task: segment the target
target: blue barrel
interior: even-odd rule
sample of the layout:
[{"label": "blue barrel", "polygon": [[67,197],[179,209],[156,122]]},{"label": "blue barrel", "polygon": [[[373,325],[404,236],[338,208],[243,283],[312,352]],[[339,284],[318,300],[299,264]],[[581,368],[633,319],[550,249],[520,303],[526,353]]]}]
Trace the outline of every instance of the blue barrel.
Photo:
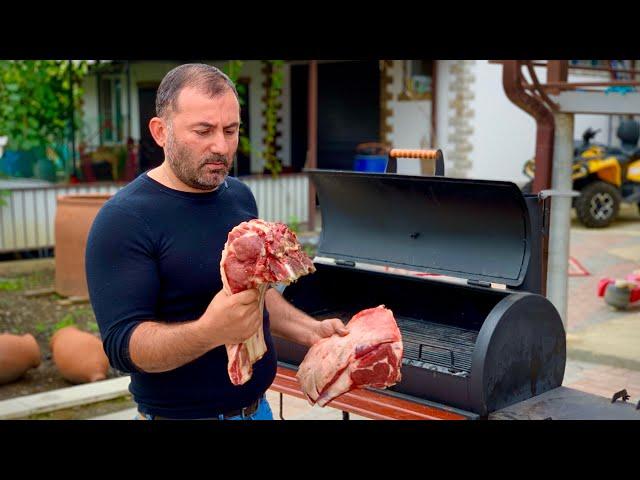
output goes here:
[{"label": "blue barrel", "polygon": [[32,152],[16,151],[9,151],[5,150],[3,155],[0,159],[0,173],[13,177],[21,177],[26,178],[33,177],[33,170],[35,157],[33,156]]},{"label": "blue barrel", "polygon": [[386,169],[388,158],[387,156],[379,155],[356,155],[354,161],[354,171],[369,172],[379,172],[384,173]]}]

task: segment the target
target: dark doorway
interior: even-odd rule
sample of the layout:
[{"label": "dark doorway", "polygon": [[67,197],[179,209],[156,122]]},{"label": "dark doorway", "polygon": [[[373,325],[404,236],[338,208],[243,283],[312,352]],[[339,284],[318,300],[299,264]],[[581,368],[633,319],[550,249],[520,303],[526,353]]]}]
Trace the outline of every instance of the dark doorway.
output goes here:
[{"label": "dark doorway", "polygon": [[155,141],[151,135],[149,128],[149,121],[156,115],[155,108],[155,102],[158,85],[152,86],[138,86],[138,93],[139,112],[140,126],[140,138],[139,157],[140,173],[159,166],[164,160],[164,151]]},{"label": "dark doorway", "polygon": [[[355,61],[351,62],[319,63],[318,71],[318,168],[349,170],[353,169],[355,150],[359,143],[379,141],[379,128],[380,70],[378,61]],[[291,143],[292,165],[297,172],[303,168],[306,160],[307,139],[308,85],[308,65],[291,65]]]}]

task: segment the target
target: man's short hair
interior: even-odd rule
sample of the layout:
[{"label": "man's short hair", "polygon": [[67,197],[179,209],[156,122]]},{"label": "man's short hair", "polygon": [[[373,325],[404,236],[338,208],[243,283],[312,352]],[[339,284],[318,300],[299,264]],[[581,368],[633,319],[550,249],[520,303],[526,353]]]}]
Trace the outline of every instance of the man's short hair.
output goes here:
[{"label": "man's short hair", "polygon": [[191,64],[184,64],[177,67],[168,72],[163,79],[158,89],[156,99],[156,115],[160,117],[165,115],[170,107],[173,111],[177,111],[177,100],[180,93],[183,88],[188,87],[195,88],[199,90],[213,98],[224,93],[230,88],[238,99],[238,94],[234,84],[227,75],[217,68],[210,65],[193,63]]}]

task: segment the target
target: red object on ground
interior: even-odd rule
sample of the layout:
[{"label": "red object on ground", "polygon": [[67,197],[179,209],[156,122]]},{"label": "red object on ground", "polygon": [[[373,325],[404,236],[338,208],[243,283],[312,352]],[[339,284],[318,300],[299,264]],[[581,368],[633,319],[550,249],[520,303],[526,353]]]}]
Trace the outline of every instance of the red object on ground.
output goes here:
[{"label": "red object on ground", "polygon": [[589,276],[590,274],[582,264],[574,257],[570,256],[569,259],[569,263],[568,276]]},{"label": "red object on ground", "polygon": [[353,389],[368,387],[385,388],[393,385],[401,379],[401,365],[403,350],[401,334],[393,315],[392,311],[382,305],[375,308],[366,309],[354,315],[347,325],[350,334],[343,336],[335,335],[319,341],[311,347],[298,369],[297,377],[310,404],[317,403],[322,407],[335,398]]},{"label": "red object on ground", "polygon": [[[315,267],[300,245],[295,234],[285,224],[268,222],[258,219],[240,223],[230,231],[224,248],[220,267],[224,290],[231,295],[252,288],[258,288],[260,292],[260,310],[264,305],[264,296],[269,284],[274,283],[288,284],[307,274],[315,272]],[[261,325],[256,334],[242,344],[226,345],[228,357],[228,372],[233,385],[245,384],[252,376],[252,365],[261,358],[267,350]]]},{"label": "red object on ground", "polygon": [[[626,281],[635,283],[635,286],[632,288],[626,288],[629,293],[629,304],[640,301],[640,270],[628,275]],[[615,279],[607,278],[600,279],[597,289],[597,293],[599,297],[604,297],[608,286],[615,283]]]},{"label": "red object on ground", "polygon": [[610,278],[604,278],[599,281],[597,289],[597,294],[599,297],[603,297],[605,293],[606,289],[606,288],[609,284],[614,282],[614,280]]},{"label": "red object on ground", "polygon": [[640,301],[640,286],[638,286],[631,290],[630,295],[630,303]]},{"label": "red object on ground", "polygon": [[637,270],[627,276],[627,280],[640,283],[640,270]]}]

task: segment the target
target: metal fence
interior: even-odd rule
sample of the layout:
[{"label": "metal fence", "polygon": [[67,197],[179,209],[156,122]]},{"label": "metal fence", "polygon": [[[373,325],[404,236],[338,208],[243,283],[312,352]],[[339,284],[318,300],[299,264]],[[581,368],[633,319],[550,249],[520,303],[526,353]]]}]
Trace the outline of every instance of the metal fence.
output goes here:
[{"label": "metal fence", "polygon": [[303,223],[307,223],[308,211],[308,176],[304,173],[295,173],[293,174],[282,174],[275,178],[260,175],[240,177],[243,182],[249,186],[253,193],[258,207],[259,217],[267,221],[279,221],[288,223],[294,220]]},{"label": "metal fence", "polygon": [[[55,234],[54,229],[57,200],[57,196],[93,193],[115,193],[127,183],[97,182],[96,183],[35,186],[11,186],[5,187],[10,193],[3,198],[6,204],[0,207],[0,253],[42,249],[55,247]],[[261,175],[240,177],[242,181],[249,186],[255,196],[260,218],[269,221],[281,221],[287,223],[294,221],[306,223],[308,215],[308,179],[305,173],[280,175],[276,178]]]}]

